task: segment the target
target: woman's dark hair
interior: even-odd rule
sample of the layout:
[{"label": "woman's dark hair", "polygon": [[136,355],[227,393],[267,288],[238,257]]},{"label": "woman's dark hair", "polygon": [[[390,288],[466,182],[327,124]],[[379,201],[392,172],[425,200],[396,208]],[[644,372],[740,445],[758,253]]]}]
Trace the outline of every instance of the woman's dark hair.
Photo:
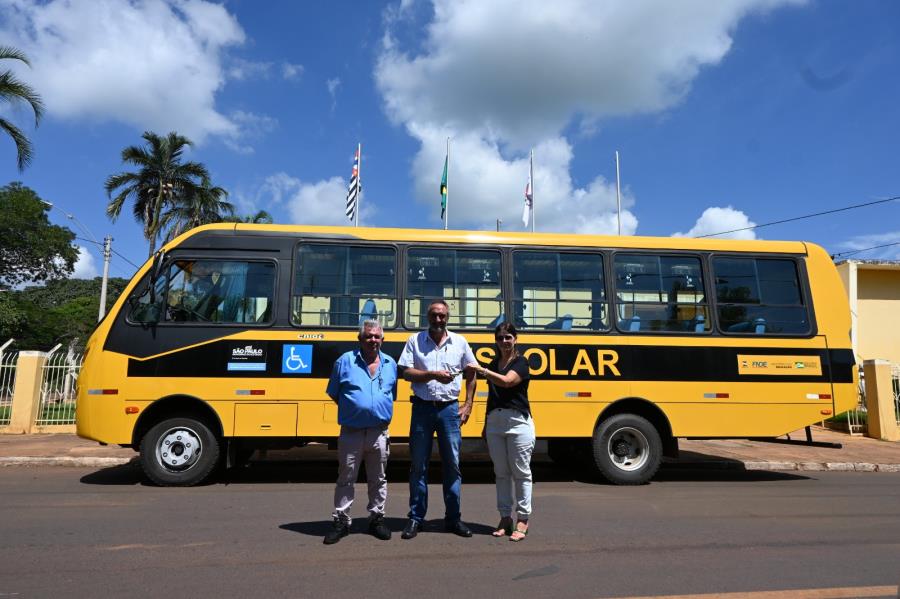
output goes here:
[{"label": "woman's dark hair", "polygon": [[[513,336],[513,338],[517,340],[517,332],[513,324],[508,321],[504,321],[495,328],[495,336],[508,334]],[[513,357],[518,357],[519,354],[517,349],[513,348]],[[497,359],[499,364],[500,355],[498,355]],[[498,349],[499,351],[499,344]]]},{"label": "woman's dark hair", "polygon": [[516,338],[517,338],[517,332],[512,322],[504,321],[495,328],[495,337],[500,334],[509,334]]}]

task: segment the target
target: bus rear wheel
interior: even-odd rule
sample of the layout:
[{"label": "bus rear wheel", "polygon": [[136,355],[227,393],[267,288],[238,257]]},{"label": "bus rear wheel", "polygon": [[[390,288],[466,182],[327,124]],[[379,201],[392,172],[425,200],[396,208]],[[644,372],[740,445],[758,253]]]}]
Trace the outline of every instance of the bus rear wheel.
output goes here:
[{"label": "bus rear wheel", "polygon": [[662,455],[662,443],[658,431],[647,419],[634,414],[617,414],[603,421],[596,428],[593,437],[593,455],[595,463],[601,474],[613,484],[624,485],[635,485],[646,484],[655,474],[660,466]]},{"label": "bus rear wheel", "polygon": [[152,482],[161,486],[192,486],[203,482],[215,469],[219,461],[220,451],[219,442],[206,424],[199,420],[187,417],[177,417],[164,420],[152,427],[143,437],[140,444],[140,461],[143,471]]}]

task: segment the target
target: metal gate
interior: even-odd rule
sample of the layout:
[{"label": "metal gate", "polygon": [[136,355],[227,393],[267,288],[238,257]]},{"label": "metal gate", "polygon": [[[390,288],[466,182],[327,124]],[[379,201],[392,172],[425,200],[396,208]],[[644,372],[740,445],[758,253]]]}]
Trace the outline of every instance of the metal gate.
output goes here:
[{"label": "metal gate", "polygon": [[51,353],[42,369],[41,403],[35,425],[41,426],[52,425],[64,425],[75,424],[76,386],[84,355],[70,351],[65,354],[59,354]]},{"label": "metal gate", "polygon": [[14,351],[4,351],[0,348],[0,426],[8,426],[10,422],[12,407],[12,400],[15,387],[16,377],[16,369],[18,357],[18,352]]}]

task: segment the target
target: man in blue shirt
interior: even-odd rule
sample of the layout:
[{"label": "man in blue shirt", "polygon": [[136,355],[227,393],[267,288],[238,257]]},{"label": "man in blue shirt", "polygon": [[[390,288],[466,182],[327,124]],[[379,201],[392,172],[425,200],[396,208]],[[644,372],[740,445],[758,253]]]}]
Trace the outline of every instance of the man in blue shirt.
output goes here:
[{"label": "man in blue shirt", "polygon": [[[476,384],[474,370],[465,367],[477,363],[469,344],[463,336],[447,330],[449,307],[444,300],[435,300],[428,306],[427,315],[430,329],[411,335],[399,359],[404,378],[412,383],[412,410],[410,426],[410,506],[409,519],[400,537],[411,540],[419,533],[426,514],[428,505],[427,471],[433,439],[436,433],[442,466],[446,530],[463,537],[472,537],[472,532],[461,519],[461,473],[459,465],[461,438],[460,426],[466,423],[472,411]],[[459,405],[460,378],[465,378],[465,401]]]},{"label": "man in blue shirt", "polygon": [[365,320],[360,326],[359,336],[360,348],[343,354],[335,363],[326,392],[338,405],[338,422],[341,426],[338,444],[339,472],[334,497],[333,527],[324,538],[324,544],[334,544],[347,534],[352,520],[349,513],[354,497],[354,484],[357,478],[360,462],[365,461],[368,483],[369,532],[381,540],[390,540],[391,532],[384,523],[384,517],[387,488],[385,470],[389,452],[389,439],[388,428],[393,414],[393,403],[396,397],[397,365],[394,359],[380,351],[383,340],[383,330],[377,320]]}]

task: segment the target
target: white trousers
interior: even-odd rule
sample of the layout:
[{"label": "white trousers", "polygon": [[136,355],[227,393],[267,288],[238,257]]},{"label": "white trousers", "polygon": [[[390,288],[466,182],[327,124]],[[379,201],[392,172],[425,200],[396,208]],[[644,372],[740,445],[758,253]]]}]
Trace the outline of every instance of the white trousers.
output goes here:
[{"label": "white trousers", "polygon": [[518,519],[527,520],[532,510],[532,477],[530,462],[535,444],[535,430],[533,420],[517,411],[509,409],[494,409],[488,414],[486,424],[486,437],[490,456],[493,462],[496,481],[497,507],[501,517],[511,517],[514,506]]},{"label": "white trousers", "polygon": [[342,426],[338,440],[339,472],[334,495],[334,507],[333,518],[350,524],[352,520],[349,511],[355,496],[354,486],[357,479],[361,462],[365,462],[368,484],[368,502],[367,509],[371,516],[384,515],[387,493],[386,466],[389,455],[389,436],[386,427],[357,428]]}]

